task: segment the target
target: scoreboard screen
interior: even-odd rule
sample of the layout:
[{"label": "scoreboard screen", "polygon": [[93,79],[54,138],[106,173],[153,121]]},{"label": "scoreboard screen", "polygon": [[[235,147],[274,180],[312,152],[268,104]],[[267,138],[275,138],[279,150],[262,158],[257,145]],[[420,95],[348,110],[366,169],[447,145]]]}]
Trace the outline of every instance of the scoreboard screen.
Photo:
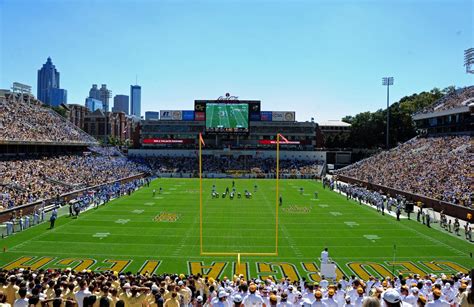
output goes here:
[{"label": "scoreboard screen", "polygon": [[207,103],[205,111],[206,117],[206,132],[215,133],[248,133],[249,129],[249,103],[228,103],[222,102],[220,103]]}]

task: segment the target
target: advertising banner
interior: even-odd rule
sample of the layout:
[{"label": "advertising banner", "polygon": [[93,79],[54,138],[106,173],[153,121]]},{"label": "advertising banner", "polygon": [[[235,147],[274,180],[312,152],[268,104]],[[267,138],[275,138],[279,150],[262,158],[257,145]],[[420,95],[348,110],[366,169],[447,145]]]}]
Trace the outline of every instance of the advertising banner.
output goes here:
[{"label": "advertising banner", "polygon": [[272,121],[272,112],[270,111],[263,111],[259,114],[261,114],[261,121]]},{"label": "advertising banner", "polygon": [[260,113],[250,113],[250,121],[260,121]]},{"label": "advertising banner", "polygon": [[160,113],[160,119],[163,120],[182,120],[182,111],[180,110],[161,110]]},{"label": "advertising banner", "polygon": [[151,138],[146,138],[148,139],[143,139],[143,144],[189,144],[194,142],[194,139],[169,139]]},{"label": "advertising banner", "polygon": [[295,120],[295,112],[287,111],[273,111],[272,114],[272,121],[277,121],[294,122]]},{"label": "advertising banner", "polygon": [[[276,145],[277,143],[277,141],[275,140],[259,140],[259,144],[264,145]],[[299,145],[300,143],[300,141],[290,141],[286,142],[280,141],[280,145]]]},{"label": "advertising banner", "polygon": [[204,121],[205,119],[205,112],[195,112],[195,120],[198,121]]},{"label": "advertising banner", "polygon": [[182,111],[182,119],[185,121],[194,121],[194,111],[190,110],[184,110],[186,111]]}]

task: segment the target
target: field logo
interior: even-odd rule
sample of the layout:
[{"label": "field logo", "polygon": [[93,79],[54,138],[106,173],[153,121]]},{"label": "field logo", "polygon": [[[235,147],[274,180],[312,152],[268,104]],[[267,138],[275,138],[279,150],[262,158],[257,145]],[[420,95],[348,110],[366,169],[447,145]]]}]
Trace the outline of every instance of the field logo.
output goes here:
[{"label": "field logo", "polygon": [[307,214],[311,212],[311,208],[302,206],[294,205],[289,205],[291,206],[282,208],[282,212],[283,211],[290,214]]},{"label": "field logo", "polygon": [[105,233],[99,232],[101,233],[96,233],[93,235],[91,236],[94,237],[99,238],[101,240],[109,236],[111,234],[108,232],[103,232]]},{"label": "field logo", "polygon": [[179,219],[179,215],[175,213],[161,212],[159,215],[155,216],[154,221],[157,222],[175,222]]}]

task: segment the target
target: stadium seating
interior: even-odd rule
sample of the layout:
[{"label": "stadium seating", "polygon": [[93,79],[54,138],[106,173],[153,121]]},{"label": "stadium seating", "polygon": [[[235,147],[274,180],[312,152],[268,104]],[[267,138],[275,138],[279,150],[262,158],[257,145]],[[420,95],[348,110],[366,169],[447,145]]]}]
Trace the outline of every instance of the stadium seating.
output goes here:
[{"label": "stadium seating", "polygon": [[97,144],[96,140],[63,118],[52,110],[42,106],[40,102],[29,103],[21,102],[10,102],[5,99],[0,98],[0,141],[7,142],[17,141],[26,142],[59,143]]},{"label": "stadium seating", "polygon": [[471,136],[445,136],[443,137],[415,138],[389,151],[386,151],[337,171],[336,174],[344,175],[368,182],[414,193],[445,201],[472,207],[472,175],[474,171],[474,154],[471,143]]},{"label": "stadium seating", "polygon": [[123,274],[109,271],[103,272],[95,272],[88,270],[77,272],[68,268],[64,270],[40,270],[18,269],[0,271],[0,279],[4,282],[3,290],[0,294],[0,305],[6,303],[17,306],[36,305],[41,303],[54,302],[53,306],[78,306],[77,301],[84,302],[84,306],[108,306],[265,306],[350,306],[424,306],[429,302],[433,306],[471,306],[467,303],[472,297],[471,278],[462,272],[448,277],[444,274],[424,276],[415,274],[377,279],[371,276],[368,280],[361,280],[353,276],[349,279],[345,277],[331,283],[324,278],[318,283],[299,281],[282,278],[276,281],[272,278],[245,280],[243,275],[223,280],[197,275],[172,274],[158,275]]},{"label": "stadium seating", "polygon": [[[276,160],[271,158],[264,159],[258,158],[254,158],[241,156],[237,158],[229,157],[219,157],[203,156],[203,172],[220,172],[224,173],[230,171],[242,171],[251,172],[255,174],[275,173],[276,169]],[[181,157],[161,157],[159,158],[146,158],[145,160],[153,170],[164,173],[171,172],[177,173],[180,172],[196,172],[198,169],[198,162],[197,158]],[[286,160],[280,160],[280,173],[290,175],[305,175],[320,176],[324,163],[323,161],[308,161]]]},{"label": "stadium seating", "polygon": [[414,115],[427,113],[436,112],[447,110],[458,107],[465,106],[469,105],[469,104],[474,102],[474,86],[469,86],[471,87],[462,88],[455,91],[454,92],[444,96],[433,104],[429,106],[414,114]]},{"label": "stadium seating", "polygon": [[0,160],[0,210],[36,201],[42,199],[50,199],[60,194],[80,188],[104,183],[126,177],[132,176],[146,170],[142,165],[138,165],[124,158],[117,158],[106,156],[89,156],[66,155],[62,156],[37,158],[24,159],[26,158],[11,158]]}]

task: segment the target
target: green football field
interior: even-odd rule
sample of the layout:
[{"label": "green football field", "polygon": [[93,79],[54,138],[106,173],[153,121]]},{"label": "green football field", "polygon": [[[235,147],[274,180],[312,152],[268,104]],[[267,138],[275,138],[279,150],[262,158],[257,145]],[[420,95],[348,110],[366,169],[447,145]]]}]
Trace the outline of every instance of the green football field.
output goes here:
[{"label": "green football field", "polygon": [[[3,251],[0,255],[0,265],[4,267],[61,268],[71,267],[80,270],[86,269],[164,273],[199,273],[215,277],[231,276],[236,273],[254,277],[272,276],[278,278],[285,276],[295,279],[304,277],[315,281],[319,279],[320,252],[327,246],[331,257],[338,265],[338,274],[356,274],[365,279],[370,274],[384,276],[393,273],[453,273],[474,267],[472,256],[473,245],[463,239],[438,230],[436,224],[432,230],[415,221],[405,219],[398,221],[389,215],[381,216],[373,209],[348,200],[343,196],[322,188],[321,182],[306,180],[280,180],[280,187],[283,203],[281,207],[276,205],[275,180],[235,179],[236,190],[242,193],[242,197],[212,199],[211,194],[213,184],[221,195],[227,186],[232,190],[232,179],[203,179],[202,238],[200,228],[199,179],[156,179],[151,185],[99,208],[82,213],[78,218],[60,217],[51,231],[48,224],[41,224],[2,240]],[[244,189],[252,192],[251,200],[244,197]],[[241,253],[240,264],[237,260],[237,253]],[[153,197],[153,188],[158,192]],[[276,229],[277,212],[279,221]]]},{"label": "green football field", "polygon": [[248,129],[248,104],[208,104],[206,112],[206,128],[237,128]]}]

